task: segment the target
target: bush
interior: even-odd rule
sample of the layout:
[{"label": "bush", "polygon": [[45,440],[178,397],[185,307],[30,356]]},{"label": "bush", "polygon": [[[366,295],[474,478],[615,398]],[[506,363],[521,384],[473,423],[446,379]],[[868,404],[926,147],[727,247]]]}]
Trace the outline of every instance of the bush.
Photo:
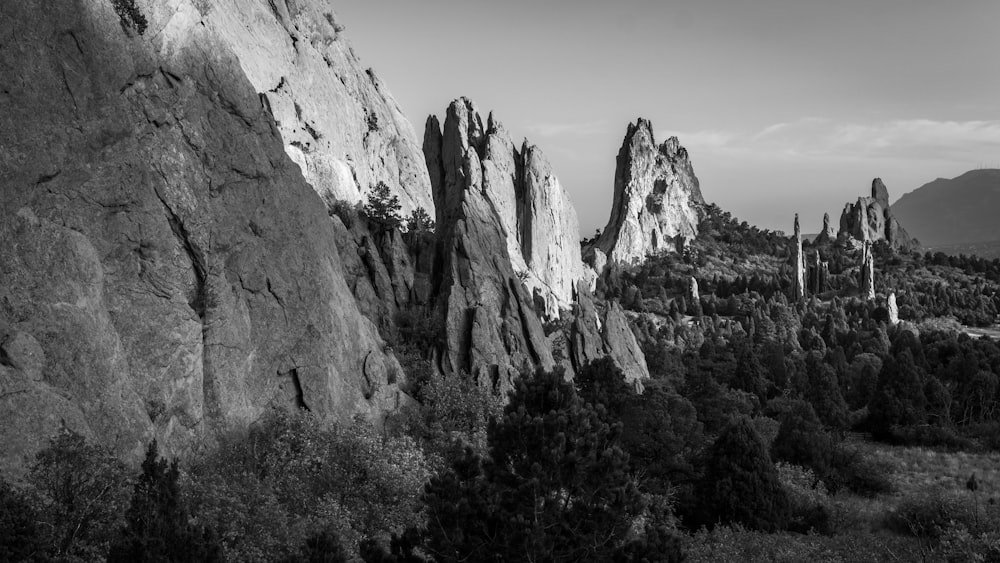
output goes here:
[{"label": "bush", "polygon": [[24,493],[15,489],[4,480],[0,479],[0,561],[24,561],[41,559],[46,542],[41,530],[38,525],[38,517],[32,503]]},{"label": "bush", "polygon": [[218,448],[191,468],[198,521],[217,529],[231,559],[242,561],[273,561],[293,555],[309,538],[329,532],[337,536],[348,553],[357,553],[359,543],[366,538],[380,538],[414,525],[419,521],[419,495],[430,473],[426,459],[412,439],[384,437],[364,421],[348,426],[325,424],[306,412],[275,412],[254,424],[248,432],[234,434],[222,439]]},{"label": "bush", "polygon": [[885,522],[886,526],[897,533],[911,535],[918,538],[936,540],[942,537],[949,528],[973,529],[975,524],[975,516],[969,508],[968,504],[957,496],[934,493],[934,494],[905,498],[896,509],[886,515]]},{"label": "bush", "polygon": [[840,446],[835,449],[831,459],[830,470],[827,475],[826,482],[830,490],[834,492],[845,489],[862,496],[871,497],[894,492],[895,486],[891,479],[891,466],[886,463],[867,458],[858,450],[844,446]]},{"label": "bush", "polygon": [[107,556],[112,535],[125,523],[123,517],[129,501],[130,480],[126,467],[107,449],[87,444],[82,436],[72,431],[65,429],[50,440],[49,445],[38,453],[29,473],[28,480],[38,494],[39,518],[47,531],[50,545],[49,554],[55,557],[79,558],[84,560],[103,559]]},{"label": "bush", "polygon": [[139,10],[135,4],[135,0],[112,0],[113,7],[119,18],[123,31],[133,27],[139,35],[143,34],[147,27],[148,23],[145,17]]},{"label": "bush", "polygon": [[810,469],[786,463],[780,462],[776,464],[780,482],[789,499],[790,509],[790,517],[787,529],[791,531],[802,533],[814,532],[829,535],[834,532],[831,520],[831,512],[828,495],[825,485]]}]

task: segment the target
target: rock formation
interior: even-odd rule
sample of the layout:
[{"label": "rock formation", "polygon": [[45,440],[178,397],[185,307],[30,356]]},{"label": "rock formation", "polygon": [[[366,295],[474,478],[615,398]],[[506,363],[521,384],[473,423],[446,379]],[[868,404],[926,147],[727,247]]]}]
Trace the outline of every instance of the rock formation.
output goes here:
[{"label": "rock formation", "polygon": [[874,265],[873,246],[872,241],[868,240],[863,243],[862,248],[859,285],[861,293],[865,299],[870,300],[874,299],[876,295],[874,285]]},{"label": "rock formation", "polygon": [[572,304],[575,284],[585,276],[579,245],[579,230],[576,212],[540,150],[526,141],[518,149],[501,123],[490,115],[484,128],[480,113],[472,102],[463,98],[452,103],[448,110],[443,139],[439,122],[434,116],[428,119],[425,135],[425,146],[438,212],[437,220],[440,225],[448,225],[471,189],[489,212],[480,219],[498,223],[511,266],[532,292],[542,300],[546,315],[555,318]]},{"label": "rock formation", "polygon": [[822,230],[817,236],[815,242],[818,243],[827,243],[836,240],[837,233],[830,221],[829,213],[824,213]]},{"label": "rock formation", "polygon": [[[615,177],[614,202],[609,220],[590,253],[603,254],[611,263],[632,264],[645,259],[649,253],[675,248],[674,237],[696,235],[699,221],[697,207],[704,201],[686,149],[682,148],[675,136],[656,146],[651,122],[640,118],[635,124],[630,124],[618,156]],[[588,256],[588,260],[593,264],[595,256]]]},{"label": "rock formation", "polygon": [[885,240],[893,249],[913,249],[918,245],[906,232],[893,215],[890,209],[888,191],[880,178],[875,178],[872,183],[871,197],[862,197],[854,204],[846,204],[841,216],[838,238],[852,240],[862,243],[866,241],[875,242]]},{"label": "rock formation", "polygon": [[[300,406],[326,417],[378,416],[401,399],[391,381],[400,371],[371,322],[360,314],[344,278],[332,224],[323,204],[286,153],[280,130],[233,52],[212,26],[200,26],[190,4],[151,2],[145,34],[118,16],[110,2],[49,2],[28,0],[0,3],[0,37],[18,36],[0,51],[0,75],[5,77],[0,104],[0,337],[4,352],[0,368],[0,470],[17,467],[63,425],[128,455],[139,456],[154,436],[168,454],[181,454],[219,431],[252,421],[268,408]],[[233,3],[218,2],[209,17],[240,17]]]},{"label": "rock formation", "polygon": [[814,257],[814,264],[812,269],[813,273],[812,282],[812,291],[814,295],[818,295],[825,291],[828,277],[829,277],[829,262],[823,261],[818,250],[816,249]]},{"label": "rock formation", "polygon": [[794,232],[793,237],[795,246],[793,259],[794,263],[795,272],[793,280],[793,299],[802,299],[805,295],[806,286],[805,269],[805,258],[803,253],[802,242],[799,219],[797,214],[795,214],[794,225]]},{"label": "rock formation", "polygon": [[689,282],[689,289],[687,298],[690,303],[694,304],[700,302],[699,286],[696,278],[692,276]]},{"label": "rock formation", "polygon": [[332,0],[214,0],[210,2],[174,0],[163,24],[149,31],[162,33],[165,47],[183,43],[193,27],[203,26],[218,39],[221,47],[232,52],[250,83],[267,100],[287,152],[300,167],[308,183],[327,200],[363,201],[365,194],[379,182],[385,182],[400,199],[404,215],[417,206],[432,212],[430,185],[418,138],[389,91],[372,69],[364,69],[343,33],[344,27],[337,19]]},{"label": "rock formation", "polygon": [[[490,116],[485,127],[475,105],[463,98],[449,105],[442,130],[437,117],[429,117],[423,144],[437,209],[439,265],[434,279],[436,301],[444,312],[447,340],[442,369],[449,371],[464,371],[505,384],[527,368],[540,367],[548,369],[556,365],[536,309],[549,310],[554,298],[573,306],[575,322],[568,339],[573,367],[609,354],[632,380],[649,377],[645,361],[618,305],[612,304],[601,313],[590,297],[579,256],[575,214],[537,149],[525,144],[517,151],[500,123]],[[529,294],[525,286],[532,287],[540,300]],[[567,283],[570,294],[561,293]]]},{"label": "rock formation", "polygon": [[894,292],[891,292],[887,300],[887,306],[889,318],[889,322],[890,326],[896,326],[900,322],[899,316],[899,312],[895,294]]}]

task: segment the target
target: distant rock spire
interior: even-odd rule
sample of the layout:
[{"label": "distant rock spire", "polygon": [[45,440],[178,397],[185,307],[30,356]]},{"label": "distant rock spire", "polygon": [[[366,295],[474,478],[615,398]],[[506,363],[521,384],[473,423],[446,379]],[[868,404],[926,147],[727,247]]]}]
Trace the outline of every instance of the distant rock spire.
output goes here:
[{"label": "distant rock spire", "polygon": [[891,326],[896,326],[899,322],[899,312],[895,294],[893,291],[889,296],[887,301],[887,305],[889,317],[889,322]]},{"label": "distant rock spire", "polygon": [[821,293],[823,289],[823,284],[824,280],[823,275],[823,271],[821,258],[819,250],[815,250],[814,268],[815,274],[812,294],[817,295]]},{"label": "distant rock spire", "polygon": [[688,298],[691,303],[697,303],[700,299],[699,286],[696,278],[692,276],[690,279],[689,286]]},{"label": "distant rock spire", "polygon": [[795,274],[793,292],[793,298],[798,299],[805,297],[805,260],[803,254],[801,232],[798,214],[796,212],[794,222],[795,256],[794,255],[795,267]]},{"label": "distant rock spire", "polygon": [[862,294],[866,299],[871,300],[875,298],[874,277],[874,267],[873,246],[871,240],[865,240],[862,251],[862,259],[860,271],[860,286]]}]

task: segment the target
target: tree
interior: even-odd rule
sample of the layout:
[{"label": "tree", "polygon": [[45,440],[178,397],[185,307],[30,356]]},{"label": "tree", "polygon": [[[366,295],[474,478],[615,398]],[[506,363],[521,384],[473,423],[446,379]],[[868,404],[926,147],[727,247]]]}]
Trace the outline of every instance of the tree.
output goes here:
[{"label": "tree", "polygon": [[113,532],[123,524],[122,515],[128,504],[129,480],[125,466],[109,451],[86,443],[84,437],[66,428],[50,440],[49,445],[38,453],[27,479],[40,495],[40,517],[49,532],[50,554],[54,556],[87,559],[102,559],[106,557]]},{"label": "tree", "polygon": [[401,207],[398,196],[392,194],[390,187],[381,181],[368,193],[367,202],[363,208],[363,212],[376,231],[382,232],[399,229],[402,225],[402,220],[399,214]]},{"label": "tree", "polygon": [[645,509],[640,493],[627,471],[628,457],[620,446],[621,425],[608,422],[606,408],[583,401],[571,383],[564,381],[562,369],[551,372],[539,371],[518,381],[502,419],[489,429],[489,458],[482,459],[469,449],[448,471],[432,480],[425,495],[428,515],[425,549],[441,561],[471,560],[484,561],[608,561],[627,552],[633,520]]},{"label": "tree", "polygon": [[14,489],[4,480],[0,478],[0,561],[28,561],[40,558],[44,551],[44,538],[38,525],[38,517],[29,499],[21,492]]},{"label": "tree", "polygon": [[789,501],[779,481],[777,473],[762,439],[754,429],[749,418],[741,416],[731,421],[707,453],[704,475],[694,488],[695,501],[698,505],[693,511],[691,522],[695,526],[713,526],[717,523],[738,523],[752,529],[774,531],[783,528],[788,518]]},{"label": "tree", "polygon": [[833,442],[823,429],[822,424],[810,404],[802,400],[792,400],[788,410],[782,415],[780,427],[771,448],[772,458],[807,467],[816,472],[821,477],[825,476],[829,470],[833,447]]},{"label": "tree", "polygon": [[178,482],[179,472],[176,459],[171,463],[159,458],[155,439],[148,447],[141,474],[135,485],[131,504],[126,514],[127,523],[112,544],[108,559],[109,563],[126,562],[210,562],[223,560],[221,545],[209,529],[199,529],[191,525]]},{"label": "tree", "polygon": [[436,225],[434,221],[423,207],[416,207],[411,213],[406,222],[406,228],[408,232],[417,233],[430,231],[434,230]]},{"label": "tree", "polygon": [[893,426],[908,426],[922,424],[926,419],[926,398],[924,394],[923,375],[915,364],[910,349],[903,349],[896,358],[888,357],[882,366],[876,391],[869,405],[869,425],[874,436],[879,439],[888,440],[893,439]]}]

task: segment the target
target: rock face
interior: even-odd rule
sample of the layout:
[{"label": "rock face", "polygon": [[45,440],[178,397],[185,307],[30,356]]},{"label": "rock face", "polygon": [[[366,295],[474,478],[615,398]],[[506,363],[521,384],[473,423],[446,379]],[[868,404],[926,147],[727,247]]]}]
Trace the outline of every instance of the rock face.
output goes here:
[{"label": "rock face", "polygon": [[552,340],[544,331],[538,313],[566,303],[574,308],[574,323],[566,336],[571,368],[609,354],[632,380],[649,377],[645,360],[620,308],[613,305],[599,310],[590,297],[579,254],[575,213],[538,150],[526,144],[517,150],[500,124],[490,116],[485,126],[473,103],[463,98],[449,105],[443,128],[435,116],[427,120],[424,149],[433,189],[438,227],[438,252],[434,280],[436,302],[444,314],[447,342],[441,368],[447,371],[464,371],[505,386],[525,369],[540,367],[550,369],[558,363],[552,354]]},{"label": "rock face", "polygon": [[854,204],[847,204],[842,212],[838,237],[842,239],[849,239],[860,242],[886,240],[893,249],[910,249],[919,246],[906,232],[890,210],[888,190],[880,178],[875,178],[872,183],[871,192],[871,197],[862,197]]},{"label": "rock face", "polygon": [[[149,439],[156,437],[169,454],[183,454],[223,429],[248,423],[270,407],[305,407],[323,416],[380,415],[401,398],[390,380],[400,371],[371,322],[360,314],[344,278],[333,226],[323,204],[290,159],[268,109],[228,46],[210,27],[200,26],[186,3],[142,3],[150,25],[143,35],[116,14],[110,2],[49,2],[28,0],[0,3],[0,75],[5,77],[0,103],[0,340],[4,352],[0,367],[0,470],[14,470],[63,424],[126,455],[140,456]],[[224,3],[213,3],[216,17],[225,16]]]},{"label": "rock face", "polygon": [[793,236],[795,247],[793,259],[794,261],[795,275],[793,279],[793,297],[796,299],[802,299],[805,295],[805,260],[803,252],[799,219],[797,214],[795,214],[794,227],[794,234]]},{"label": "rock face", "polygon": [[824,213],[822,231],[817,236],[815,243],[826,243],[836,240],[837,232],[831,223],[829,213]]},{"label": "rock face", "polygon": [[580,250],[578,222],[576,212],[540,149],[525,141],[518,150],[501,123],[490,115],[484,128],[481,115],[473,102],[463,98],[452,103],[448,110],[443,135],[436,117],[428,119],[425,135],[425,145],[438,211],[438,224],[447,224],[458,211],[467,191],[472,190],[488,212],[481,219],[498,223],[509,260],[514,272],[543,303],[546,315],[553,318],[572,304],[575,283],[585,276]]},{"label": "rock face", "polygon": [[631,264],[644,260],[648,253],[674,248],[673,238],[680,236],[692,236],[696,234],[699,220],[697,206],[705,204],[687,152],[674,136],[656,146],[652,126],[648,120],[641,119],[629,126],[617,159],[614,201],[609,221],[595,245],[595,250],[601,251],[610,262]]},{"label": "rock face", "polygon": [[887,300],[887,306],[890,326],[895,326],[899,324],[899,312],[895,294],[893,291],[889,296]]},{"label": "rock face", "polygon": [[308,183],[327,200],[363,201],[365,194],[379,182],[385,182],[400,199],[404,214],[417,207],[432,211],[430,184],[417,135],[384,84],[371,69],[364,68],[343,33],[344,27],[337,19],[332,0],[213,0],[207,3],[190,0],[157,0],[154,10],[166,18],[162,28],[164,44],[182,43],[193,26],[203,25],[232,53],[255,90],[265,96],[283,139],[284,149],[301,168]]},{"label": "rock face", "polygon": [[862,296],[867,300],[871,300],[875,298],[874,275],[874,258],[872,248],[872,243],[870,240],[863,243],[860,272],[860,288]]}]

